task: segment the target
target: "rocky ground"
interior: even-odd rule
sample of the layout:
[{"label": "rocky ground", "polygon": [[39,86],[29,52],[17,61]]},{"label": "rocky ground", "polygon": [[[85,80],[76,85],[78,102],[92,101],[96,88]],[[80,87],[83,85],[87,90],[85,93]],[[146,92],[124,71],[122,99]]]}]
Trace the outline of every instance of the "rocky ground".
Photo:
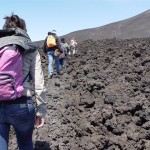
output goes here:
[{"label": "rocky ground", "polygon": [[[42,128],[34,130],[33,138],[35,147],[35,150],[150,150],[150,70],[150,39],[145,39],[118,40],[114,39],[98,41],[87,40],[78,45],[78,53],[74,56],[69,58],[67,66],[63,71],[63,75],[55,76],[51,79],[47,79],[47,61],[44,57],[41,51],[43,70],[44,70],[48,101],[47,110],[46,123]],[[11,133],[10,150],[16,149],[16,145],[13,133]]]}]

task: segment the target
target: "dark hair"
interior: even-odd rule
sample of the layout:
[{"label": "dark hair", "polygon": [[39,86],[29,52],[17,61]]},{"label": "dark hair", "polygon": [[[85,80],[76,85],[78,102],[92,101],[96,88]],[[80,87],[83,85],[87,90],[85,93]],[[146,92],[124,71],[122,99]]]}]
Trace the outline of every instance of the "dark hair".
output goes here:
[{"label": "dark hair", "polygon": [[21,30],[22,29],[24,30],[27,31],[26,26],[25,20],[24,19],[20,19]]},{"label": "dark hair", "polygon": [[4,17],[5,21],[6,20],[4,24],[3,29],[12,28],[17,28],[17,27],[22,29],[26,31],[28,31],[26,29],[26,25],[24,20],[22,19],[17,15],[12,14],[9,18],[9,16]]},{"label": "dark hair", "polygon": [[64,43],[65,42],[65,38],[61,38],[61,42]]},{"label": "dark hair", "polygon": [[48,31],[48,35],[51,35],[53,33],[49,32]]}]

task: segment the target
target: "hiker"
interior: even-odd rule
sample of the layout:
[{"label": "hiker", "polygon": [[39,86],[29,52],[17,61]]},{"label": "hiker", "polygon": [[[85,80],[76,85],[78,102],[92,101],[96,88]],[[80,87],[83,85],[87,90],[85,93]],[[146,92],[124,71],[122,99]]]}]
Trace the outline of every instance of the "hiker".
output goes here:
[{"label": "hiker", "polygon": [[53,61],[55,61],[56,71],[57,75],[60,75],[60,65],[59,58],[60,54],[64,51],[61,48],[60,40],[59,38],[56,34],[56,30],[51,31],[53,32],[48,32],[48,36],[46,38],[44,42],[43,50],[46,56],[47,54],[48,58],[48,78],[52,78],[52,77],[54,73],[53,65]]},{"label": "hiker", "polygon": [[[2,30],[0,30],[0,94],[0,150],[8,150],[9,135],[10,127],[11,125],[14,129],[16,134],[17,142],[18,146],[20,150],[33,150],[32,136],[34,127],[34,124],[38,128],[43,126],[46,113],[46,90],[44,84],[44,78],[42,70],[41,63],[40,55],[37,49],[33,44],[30,39],[26,31],[26,25],[25,21],[16,15],[12,14],[11,16],[6,16],[4,25]],[[36,110],[33,100],[34,98],[36,105]]]},{"label": "hiker", "polygon": [[76,47],[77,45],[77,41],[73,38],[75,37],[73,37],[70,42],[70,51],[69,55],[74,55],[77,51]]},{"label": "hiker", "polygon": [[64,38],[61,38],[61,45],[63,52],[60,56],[59,55],[61,69],[65,67],[66,64],[67,54],[69,50],[69,45],[66,43]]}]

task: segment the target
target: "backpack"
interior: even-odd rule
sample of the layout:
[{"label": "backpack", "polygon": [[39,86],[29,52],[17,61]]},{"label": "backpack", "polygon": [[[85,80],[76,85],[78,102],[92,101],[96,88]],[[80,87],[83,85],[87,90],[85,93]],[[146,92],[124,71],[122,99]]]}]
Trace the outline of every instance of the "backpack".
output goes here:
[{"label": "backpack", "polygon": [[23,61],[21,52],[19,51],[19,47],[18,47],[15,45],[8,45],[1,48],[0,49],[0,101],[10,100],[14,100],[17,98],[22,96],[23,90],[23,80],[22,65]]},{"label": "backpack", "polygon": [[48,35],[47,40],[47,45],[49,48],[54,47],[57,45],[55,37],[52,35]]}]

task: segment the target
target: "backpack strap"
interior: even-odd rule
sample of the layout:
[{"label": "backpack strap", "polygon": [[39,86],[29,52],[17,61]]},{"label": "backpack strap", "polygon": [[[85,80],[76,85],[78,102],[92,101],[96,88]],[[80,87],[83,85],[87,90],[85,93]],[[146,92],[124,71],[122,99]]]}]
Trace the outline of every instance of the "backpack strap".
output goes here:
[{"label": "backpack strap", "polygon": [[3,30],[0,30],[0,38],[8,36],[15,35],[15,33],[16,33],[14,29],[7,29]]},{"label": "backpack strap", "polygon": [[30,74],[30,72],[28,72],[28,73],[23,80],[22,83],[22,85]]}]

